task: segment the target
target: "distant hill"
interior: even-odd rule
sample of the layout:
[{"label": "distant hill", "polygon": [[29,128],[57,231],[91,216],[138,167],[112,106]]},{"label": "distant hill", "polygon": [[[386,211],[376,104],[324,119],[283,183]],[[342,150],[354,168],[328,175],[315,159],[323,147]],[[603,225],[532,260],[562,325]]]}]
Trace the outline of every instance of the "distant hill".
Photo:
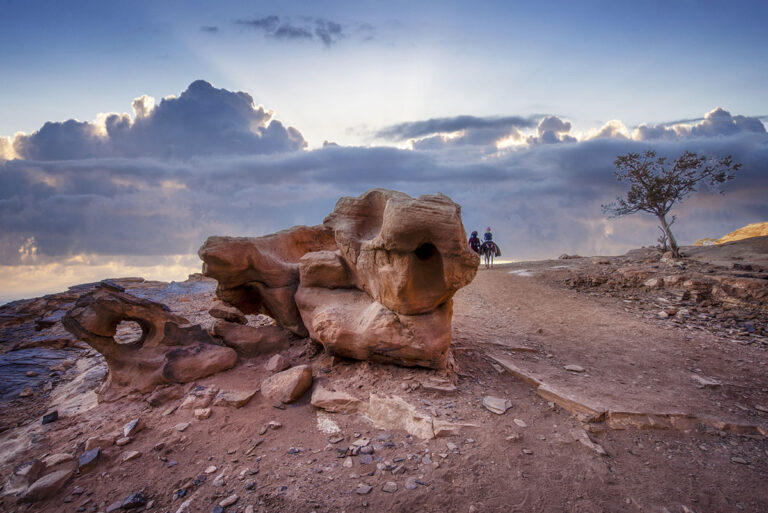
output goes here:
[{"label": "distant hill", "polygon": [[763,236],[768,236],[768,222],[763,222],[759,223],[753,223],[729,233],[718,239],[708,238],[701,239],[695,242],[693,246],[702,246],[726,243],[749,238]]}]

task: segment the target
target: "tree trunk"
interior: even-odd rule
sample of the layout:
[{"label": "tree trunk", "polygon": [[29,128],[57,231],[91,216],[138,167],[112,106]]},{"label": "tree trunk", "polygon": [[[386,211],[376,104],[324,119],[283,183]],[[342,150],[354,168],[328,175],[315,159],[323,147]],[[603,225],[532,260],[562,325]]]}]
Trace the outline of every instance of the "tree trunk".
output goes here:
[{"label": "tree trunk", "polygon": [[668,238],[669,244],[674,258],[680,258],[679,249],[676,240],[673,235],[671,231],[670,227],[666,220],[665,215],[660,215],[658,217],[663,229],[666,234]]}]

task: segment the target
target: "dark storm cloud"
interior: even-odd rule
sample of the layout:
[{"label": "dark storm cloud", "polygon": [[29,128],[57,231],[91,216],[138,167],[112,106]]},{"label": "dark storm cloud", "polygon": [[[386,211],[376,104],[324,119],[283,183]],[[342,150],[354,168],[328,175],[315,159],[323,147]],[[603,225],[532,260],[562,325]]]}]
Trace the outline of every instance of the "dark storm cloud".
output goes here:
[{"label": "dark storm cloud", "polygon": [[382,128],[375,133],[376,137],[387,140],[400,141],[456,132],[464,130],[482,129],[503,130],[536,127],[536,122],[534,118],[517,116],[497,117],[478,117],[466,115],[452,117],[435,118],[419,121],[406,122]]},{"label": "dark storm cloud", "polygon": [[330,47],[345,37],[344,30],[340,23],[322,18],[304,18],[300,21],[296,21],[292,18],[271,15],[261,18],[236,20],[237,24],[262,32],[269,37],[282,40],[312,40],[320,42],[326,47]]},{"label": "dark storm cloud", "polygon": [[285,126],[262,107],[256,107],[252,97],[247,93],[215,88],[205,81],[195,81],[178,97],[165,98],[155,108],[148,97],[137,98],[133,104],[136,119],[124,114],[111,114],[106,119],[104,129],[91,123],[72,120],[46,123],[41,129],[31,134],[15,137],[13,145],[15,151],[21,158],[29,160],[66,160],[111,157],[140,157],[187,158],[195,156],[225,154],[259,154],[295,151],[307,145],[303,137],[295,128]]},{"label": "dark storm cloud", "polygon": [[[462,205],[465,225],[469,231],[491,225],[507,256],[520,259],[556,256],[562,253],[613,254],[657,240],[656,221],[649,216],[639,215],[608,221],[599,208],[625,190],[613,177],[613,162],[618,155],[654,148],[659,154],[674,157],[688,150],[712,156],[731,155],[745,166],[727,187],[725,197],[704,189],[677,208],[676,232],[682,243],[723,234],[751,222],[768,219],[768,135],[747,118],[714,111],[683,134],[651,141],[607,136],[575,141],[570,122],[551,115],[541,119],[456,117],[402,125],[398,137],[418,135],[411,151],[388,147],[343,147],[331,143],[313,151],[277,151],[282,148],[297,150],[304,143],[299,133],[295,139],[262,109],[254,107],[250,95],[214,89],[208,83],[195,83],[177,99],[165,100],[156,107],[147,96],[134,101],[135,119],[116,115],[106,121],[106,136],[92,125],[75,121],[48,124],[31,136],[16,136],[14,147],[25,158],[3,161],[1,154],[11,154],[7,138],[0,141],[0,264],[13,265],[22,263],[56,261],[80,254],[126,255],[135,258],[194,253],[205,238],[211,234],[260,235],[298,224],[318,224],[342,195],[357,195],[373,187],[394,188],[413,195],[443,192]],[[516,132],[528,146],[489,151],[499,136]],[[464,132],[450,144],[430,139],[451,131]]]}]

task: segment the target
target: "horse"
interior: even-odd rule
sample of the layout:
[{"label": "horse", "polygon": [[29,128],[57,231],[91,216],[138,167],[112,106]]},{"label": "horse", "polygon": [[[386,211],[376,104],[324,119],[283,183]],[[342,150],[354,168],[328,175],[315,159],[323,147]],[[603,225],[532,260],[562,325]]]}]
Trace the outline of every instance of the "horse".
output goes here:
[{"label": "horse", "polygon": [[486,269],[493,268],[493,261],[494,257],[501,257],[501,252],[497,244],[491,240],[484,242],[481,247],[481,253],[484,257]]}]

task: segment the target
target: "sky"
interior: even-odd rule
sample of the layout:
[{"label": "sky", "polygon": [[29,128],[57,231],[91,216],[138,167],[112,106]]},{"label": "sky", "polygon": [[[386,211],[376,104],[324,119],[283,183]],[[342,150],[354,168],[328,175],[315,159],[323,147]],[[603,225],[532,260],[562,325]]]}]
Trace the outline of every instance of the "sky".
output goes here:
[{"label": "sky", "polygon": [[689,149],[715,158],[731,154],[744,166],[722,195],[704,188],[677,207],[674,231],[681,244],[718,236],[753,222],[768,221],[768,30],[768,3],[755,1],[541,2],[379,2],[257,2],[195,1],[52,2],[0,0],[0,251],[0,302],[58,291],[76,283],[137,274],[151,279],[180,280],[201,268],[196,251],[209,234],[261,236],[296,224],[319,224],[341,195],[358,195],[373,187],[398,189],[413,195],[443,192],[461,205],[466,230],[492,228],[506,258],[521,260],[558,257],[561,253],[614,254],[656,242],[658,221],[643,214],[610,220],[600,209],[624,191],[613,175],[616,156],[653,149],[672,158]]}]

